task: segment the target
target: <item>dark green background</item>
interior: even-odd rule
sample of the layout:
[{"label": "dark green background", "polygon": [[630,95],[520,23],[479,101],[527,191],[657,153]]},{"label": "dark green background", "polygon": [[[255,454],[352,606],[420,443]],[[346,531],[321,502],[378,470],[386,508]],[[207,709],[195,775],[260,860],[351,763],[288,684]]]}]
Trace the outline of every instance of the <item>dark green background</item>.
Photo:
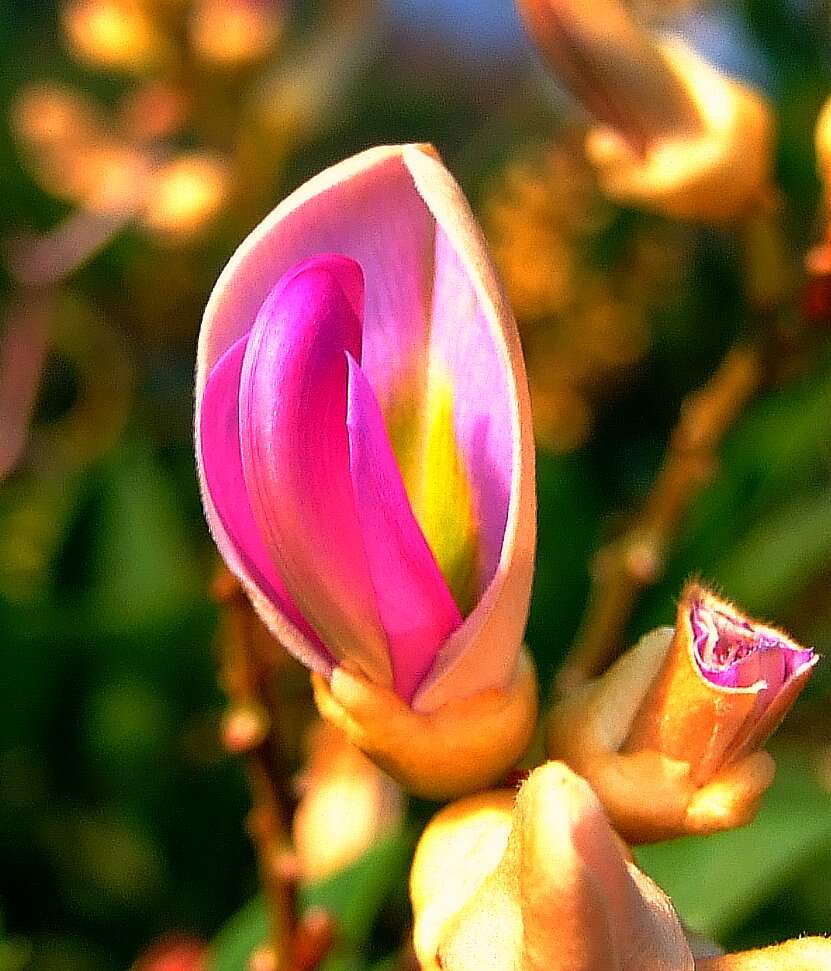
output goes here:
[{"label": "dark green background", "polygon": [[[273,203],[323,166],[375,142],[432,140],[478,207],[507,160],[555,134],[563,120],[545,100],[543,84],[524,80],[533,62],[529,51],[484,60],[476,57],[474,28],[466,57],[398,31],[383,42],[345,92],[338,116],[260,180],[258,212],[225,215],[208,238],[182,247],[174,257],[138,231],[128,231],[62,287],[55,326],[65,336],[47,362],[30,450],[0,489],[0,970],[101,971],[127,967],[150,942],[169,930],[211,937],[243,906],[220,938],[215,969],[240,970],[246,943],[262,934],[252,854],[242,827],[247,798],[241,771],[220,750],[215,734],[223,701],[215,680],[214,639],[216,611],[205,593],[215,560],[198,501],[190,435],[193,356],[201,309],[217,273],[240,238]],[[671,618],[681,584],[694,573],[716,583],[731,597],[827,653],[831,645],[831,357],[828,320],[815,322],[815,341],[787,383],[767,389],[729,435],[719,476],[694,505],[663,582],[644,595],[630,636]],[[646,494],[683,396],[703,380],[747,323],[735,241],[726,233],[685,228],[695,239],[683,285],[652,325],[652,350],[617,393],[598,408],[596,431],[585,446],[567,455],[539,454],[539,563],[528,637],[547,685],[576,631],[587,591],[590,556]],[[831,932],[831,799],[821,787],[831,781],[831,725],[828,718],[829,669],[825,663],[779,736],[781,775],[756,825],[745,831],[643,851],[646,866],[674,893],[682,916],[729,945],[763,943],[795,934]],[[818,185],[811,145],[813,120],[831,85],[829,11],[818,3],[802,17],[781,0],[750,0],[733,7],[756,54],[765,56],[781,126],[776,170],[788,204],[789,243],[795,262],[821,232]],[[395,950],[406,915],[407,854],[427,807],[418,807],[404,835],[378,847],[349,878],[308,892],[341,912],[345,945],[333,967],[365,968]],[[5,118],[16,91],[30,80],[65,80],[110,103],[132,82],[81,67],[62,48],[54,4],[5,2],[0,8],[0,111]],[[72,410],[86,382],[101,380],[130,412],[115,444],[86,461],[69,461],[51,429]],[[0,123],[1,235],[50,227],[68,208],[39,189],[21,164],[7,125]],[[603,271],[654,218],[621,210],[599,236],[591,257]],[[148,328],[133,295],[157,288],[170,326]],[[290,28],[296,36],[328,11],[308,2]],[[16,288],[3,270],[0,308],[8,306]],[[73,349],[88,356],[87,374],[80,374]],[[124,379],[109,380],[118,361]]]}]

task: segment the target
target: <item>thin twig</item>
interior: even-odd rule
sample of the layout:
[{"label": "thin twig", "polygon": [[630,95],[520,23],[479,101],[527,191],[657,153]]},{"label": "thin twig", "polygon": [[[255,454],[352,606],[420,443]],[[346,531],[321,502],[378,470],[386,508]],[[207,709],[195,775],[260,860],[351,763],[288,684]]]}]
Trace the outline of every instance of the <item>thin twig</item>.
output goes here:
[{"label": "thin twig", "polygon": [[257,971],[316,971],[335,939],[332,916],[316,909],[298,917],[297,891],[299,874],[289,837],[294,800],[290,785],[290,774],[283,762],[270,711],[269,683],[273,670],[255,648],[259,622],[238,582],[223,568],[213,583],[213,595],[223,606],[225,625],[222,647],[222,681],[230,700],[230,708],[225,718],[223,736],[226,749],[244,757],[252,800],[248,829],[256,851],[260,879],[268,907],[269,921],[269,944],[252,955],[250,966]]},{"label": "thin twig", "polygon": [[768,377],[781,368],[782,359],[791,357],[806,335],[801,320],[793,334],[786,313],[798,287],[783,226],[783,201],[772,187],[736,229],[736,239],[742,251],[745,296],[751,328],[749,337],[734,344],[706,383],[684,400],[661,467],[642,510],[625,534],[605,547],[596,557],[590,598],[573,648],[554,684],[556,692],[564,693],[601,673],[625,648],[626,627],[642,590],[658,581],[664,572],[667,555],[682,526],[688,508],[717,471],[720,445],[742,412]]},{"label": "thin twig", "polygon": [[588,606],[574,647],[558,677],[556,688],[562,693],[601,673],[623,648],[627,624],[640,592],[662,576],[667,553],[682,524],[684,516],[692,501],[712,477],[718,462],[718,450],[726,434],[760,385],[763,376],[762,351],[759,343],[747,342],[732,347],[707,383],[683,402],[678,423],[674,431],[661,469],[643,508],[630,529],[598,554],[594,567],[593,586]]}]

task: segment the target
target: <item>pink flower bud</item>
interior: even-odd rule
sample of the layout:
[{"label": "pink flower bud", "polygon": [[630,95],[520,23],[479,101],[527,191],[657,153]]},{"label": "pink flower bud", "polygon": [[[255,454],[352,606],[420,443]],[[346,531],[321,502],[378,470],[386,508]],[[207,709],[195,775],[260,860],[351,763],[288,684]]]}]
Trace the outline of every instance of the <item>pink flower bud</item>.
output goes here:
[{"label": "pink flower bud", "polygon": [[[350,692],[336,691],[333,674],[375,696],[369,707],[395,709],[413,732],[412,718],[476,697],[502,711],[505,693],[521,690],[524,716],[506,729],[512,740],[481,766],[495,779],[528,742],[536,703],[533,678],[517,677],[532,574],[535,529],[533,447],[528,396],[517,331],[474,219],[456,183],[429,147],[407,146],[371,149],[320,174],[284,201],[243,243],[219,279],[205,313],[198,353],[196,392],[197,456],[206,514],[217,545],[271,633],[322,678],[316,694],[336,724]],[[350,709],[341,726],[364,749],[374,748],[366,731],[355,737],[356,711]]]},{"label": "pink flower bud", "polygon": [[722,767],[737,762],[760,747],[782,719],[811,674],[818,657],[811,649],[803,649],[780,631],[749,619],[730,603],[719,598],[697,584],[689,584],[680,600],[674,637],[660,671],[640,707],[622,751],[655,750],[690,764],[693,780],[699,785],[711,779]]}]

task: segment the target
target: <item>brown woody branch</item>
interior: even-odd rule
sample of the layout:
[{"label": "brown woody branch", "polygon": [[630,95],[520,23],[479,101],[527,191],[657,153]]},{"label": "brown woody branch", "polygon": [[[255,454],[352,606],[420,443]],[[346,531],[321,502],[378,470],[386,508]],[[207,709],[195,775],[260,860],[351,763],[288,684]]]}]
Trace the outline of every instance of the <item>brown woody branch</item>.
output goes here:
[{"label": "brown woody branch", "polygon": [[223,740],[227,750],[244,758],[252,799],[248,830],[255,847],[260,879],[269,913],[269,942],[251,956],[250,971],[316,971],[334,942],[334,923],[329,913],[313,909],[299,917],[297,895],[299,873],[289,837],[294,802],[288,768],[283,763],[283,756],[271,714],[271,680],[275,670],[256,648],[259,622],[238,582],[226,569],[221,568],[213,584],[213,596],[223,607],[224,623],[221,646],[222,682],[230,701],[223,728]]},{"label": "brown woody branch", "polygon": [[711,479],[717,467],[719,448],[726,434],[760,385],[764,372],[761,346],[753,341],[733,346],[707,383],[685,400],[661,468],[643,509],[625,534],[600,551],[594,565],[592,592],[575,645],[557,679],[556,689],[562,693],[601,673],[625,646],[626,627],[641,591],[661,578],[668,552],[682,525],[685,513],[696,496]]},{"label": "brown woody branch", "polygon": [[794,360],[810,335],[806,320],[786,312],[799,286],[783,226],[783,202],[773,189],[735,230],[742,253],[745,295],[753,336],[732,346],[708,381],[684,400],[660,470],[645,503],[629,530],[598,553],[594,564],[592,590],[575,644],[558,676],[554,689],[561,694],[602,672],[625,648],[626,629],[642,589],[657,582],[664,573],[666,558],[682,526],[688,508],[717,471],[720,448],[724,438],[763,382]]}]

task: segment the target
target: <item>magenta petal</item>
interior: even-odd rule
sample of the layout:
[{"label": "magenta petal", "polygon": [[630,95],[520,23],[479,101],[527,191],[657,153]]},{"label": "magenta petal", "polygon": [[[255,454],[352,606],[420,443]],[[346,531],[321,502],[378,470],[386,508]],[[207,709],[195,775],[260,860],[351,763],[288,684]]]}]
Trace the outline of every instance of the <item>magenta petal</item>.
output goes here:
[{"label": "magenta petal", "polygon": [[378,402],[368,380],[352,355],[348,353],[349,389],[347,420],[352,481],[367,558],[382,624],[387,634],[395,688],[400,697],[409,702],[432,664],[437,652],[447,638],[462,622],[461,615],[411,508],[386,430]]},{"label": "magenta petal", "polygon": [[326,255],[305,261],[285,275],[263,303],[251,332],[242,367],[240,387],[240,437],[244,475],[254,516],[268,549],[296,604],[333,654],[355,660],[375,682],[390,682],[389,659],[368,568],[353,494],[346,426],[347,388],[346,351],[360,357],[362,333],[360,310],[362,275],[359,265],[346,257]]},{"label": "magenta petal", "polygon": [[786,655],[786,677],[789,679],[802,672],[805,667],[814,663],[816,656],[813,649],[789,650]]},{"label": "magenta petal", "polygon": [[780,691],[787,677],[786,649],[778,646],[762,647],[756,649],[746,656],[722,669],[710,669],[702,667],[702,673],[707,680],[721,687],[736,688],[749,688],[762,682],[766,685],[758,693],[758,710],[762,711],[772,697]]},{"label": "magenta petal", "polygon": [[247,574],[256,585],[319,650],[329,665],[331,658],[292,600],[270,557],[253,516],[243,475],[239,438],[239,386],[243,359],[248,341],[247,333],[231,346],[213,368],[206,385],[200,413],[199,429],[206,482],[211,498],[223,525]]}]

